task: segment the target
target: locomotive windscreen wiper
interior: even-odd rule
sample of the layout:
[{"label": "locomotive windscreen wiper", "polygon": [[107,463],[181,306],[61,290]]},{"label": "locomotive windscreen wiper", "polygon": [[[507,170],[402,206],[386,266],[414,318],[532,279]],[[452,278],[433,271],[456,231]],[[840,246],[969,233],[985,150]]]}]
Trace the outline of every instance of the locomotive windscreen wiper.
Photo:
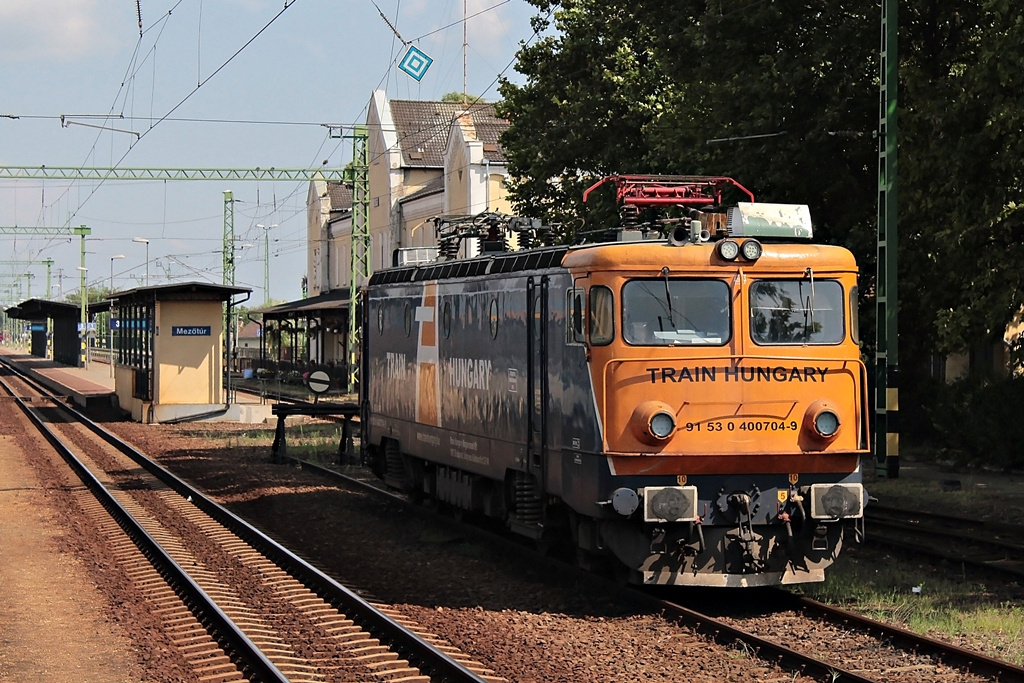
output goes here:
[{"label": "locomotive windscreen wiper", "polygon": [[814,329],[814,276],[812,267],[807,267],[804,272],[805,278],[809,279],[810,283],[810,295],[805,301],[802,294],[802,281],[799,285],[801,291],[800,295],[801,301],[804,305],[804,335],[805,341],[810,339]]},{"label": "locomotive windscreen wiper", "polygon": [[669,268],[665,266],[660,270],[663,277],[665,288],[666,299],[668,308],[669,322],[672,330],[676,329],[676,327],[673,319],[672,298],[670,290],[668,274],[669,276]]}]

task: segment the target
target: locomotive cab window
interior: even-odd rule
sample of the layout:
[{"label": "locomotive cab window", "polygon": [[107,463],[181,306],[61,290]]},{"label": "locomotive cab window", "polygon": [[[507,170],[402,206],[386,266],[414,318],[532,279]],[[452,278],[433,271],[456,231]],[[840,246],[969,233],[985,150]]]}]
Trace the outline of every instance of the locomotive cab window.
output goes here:
[{"label": "locomotive cab window", "polygon": [[842,288],[839,282],[830,280],[815,280],[809,278],[798,280],[760,280],[752,283],[750,289],[751,336],[755,343],[765,345],[808,344],[812,345],[837,344],[844,340],[844,309]]},{"label": "locomotive cab window", "polygon": [[589,331],[591,343],[595,345],[607,345],[612,341],[614,334],[614,308],[612,291],[604,286],[593,286],[590,291]]},{"label": "locomotive cab window", "polygon": [[566,295],[566,342],[569,344],[582,344],[585,340],[583,323],[585,307],[585,290],[581,288],[568,289]]},{"label": "locomotive cab window", "polygon": [[731,329],[730,291],[726,282],[719,280],[700,280],[659,278],[631,280],[622,287],[623,335],[626,342],[633,345],[654,346],[695,345],[722,345],[728,342]]}]

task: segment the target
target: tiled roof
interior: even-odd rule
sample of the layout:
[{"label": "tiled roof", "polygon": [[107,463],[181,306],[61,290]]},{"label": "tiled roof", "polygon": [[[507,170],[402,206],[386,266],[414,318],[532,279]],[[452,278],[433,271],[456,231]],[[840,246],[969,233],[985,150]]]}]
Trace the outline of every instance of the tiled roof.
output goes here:
[{"label": "tiled roof", "polygon": [[351,209],[353,201],[353,192],[351,186],[337,182],[327,182],[327,189],[328,195],[330,202],[330,211],[343,211]]},{"label": "tiled roof", "polygon": [[445,180],[443,175],[431,180],[421,188],[398,200],[401,204],[421,197],[443,192],[445,185]]},{"label": "tiled roof", "polygon": [[[443,167],[443,156],[451,127],[457,114],[465,110],[463,103],[431,101],[391,100],[390,105],[392,118],[403,156],[403,165],[407,167]],[[491,161],[500,161],[504,158],[496,138],[508,125],[505,120],[496,118],[493,104],[483,104],[469,105],[469,111],[479,139],[484,143],[485,156]]]}]

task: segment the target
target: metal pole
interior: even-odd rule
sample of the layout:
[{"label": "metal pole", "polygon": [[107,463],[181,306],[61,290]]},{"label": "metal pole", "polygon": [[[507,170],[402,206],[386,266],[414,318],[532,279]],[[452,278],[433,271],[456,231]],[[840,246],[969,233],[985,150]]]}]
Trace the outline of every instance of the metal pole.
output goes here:
[{"label": "metal pole", "polygon": [[[111,306],[108,312],[108,349],[109,359],[110,377],[114,377],[114,362],[113,339],[113,329],[112,325],[113,317],[113,300],[111,296]],[[115,255],[110,258],[110,294],[112,295],[114,290],[113,267],[114,260],[126,258],[123,254]]]},{"label": "metal pole", "polygon": [[87,302],[88,296],[86,286],[86,249],[85,240],[87,235],[91,233],[91,229],[83,225],[74,229],[74,232],[80,236],[81,248],[80,260],[81,264],[79,268],[81,274],[80,279],[80,298],[81,350],[80,361],[83,367],[88,367],[88,355]]},{"label": "metal pole", "polygon": [[883,0],[881,23],[879,157],[877,263],[876,301],[875,416],[875,457],[876,475],[896,479],[899,471],[899,428],[898,419],[899,401],[897,259],[897,87],[898,83],[897,14],[897,0]]},{"label": "metal pole", "polygon": [[149,240],[145,238],[140,237],[136,237],[131,240],[137,243],[141,243],[145,244],[146,254],[146,261],[145,268],[146,266],[145,277],[145,286],[148,287],[150,283],[149,274]]}]

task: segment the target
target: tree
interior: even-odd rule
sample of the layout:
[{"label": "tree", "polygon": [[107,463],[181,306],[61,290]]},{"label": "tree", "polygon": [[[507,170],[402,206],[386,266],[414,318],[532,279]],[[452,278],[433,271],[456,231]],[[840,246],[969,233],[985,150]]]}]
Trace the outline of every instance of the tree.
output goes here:
[{"label": "tree", "polygon": [[[602,175],[622,173],[670,173],[730,175],[755,192],[759,201],[809,203],[818,239],[851,247],[862,267],[862,292],[873,305],[876,250],[879,7],[855,6],[835,0],[779,0],[735,7],[699,0],[654,0],[623,4],[612,0],[530,0],[539,12],[533,23],[546,37],[520,50],[516,69],[527,77],[524,85],[502,81],[500,113],[511,121],[503,142],[511,173],[510,191],[517,210],[555,220],[585,219],[592,225],[614,218],[607,200],[585,214],[580,192]],[[1018,265],[1024,256],[1024,172],[1024,101],[1017,86],[1024,43],[1024,22],[1010,0],[971,0],[953,5],[934,0],[900,2],[899,219],[902,360],[924,371],[930,352],[949,352],[998,338],[1024,304]],[[866,304],[862,334],[870,357],[874,307]]]},{"label": "tree", "polygon": [[442,102],[447,102],[460,103],[466,101],[472,104],[484,103],[487,101],[480,96],[468,95],[458,91],[451,91],[443,95],[441,99]]},{"label": "tree", "polygon": [[[556,4],[534,0],[541,12],[551,12],[558,33],[520,51],[518,69],[528,77],[523,87],[503,81],[501,113],[511,121],[503,140],[512,173],[511,193],[518,207],[554,218],[581,215],[580,191],[602,175],[621,173],[657,173],[730,175],[755,191],[759,200],[809,203],[822,235],[869,254],[873,227],[875,147],[871,134],[878,103],[870,57],[874,43],[857,50],[845,37],[862,32],[869,20],[865,14],[841,9],[838,1],[811,8],[794,2],[762,3],[745,10],[725,12],[704,2],[661,0],[630,5],[604,0],[581,0]],[[832,39],[821,36],[827,26]]]}]

